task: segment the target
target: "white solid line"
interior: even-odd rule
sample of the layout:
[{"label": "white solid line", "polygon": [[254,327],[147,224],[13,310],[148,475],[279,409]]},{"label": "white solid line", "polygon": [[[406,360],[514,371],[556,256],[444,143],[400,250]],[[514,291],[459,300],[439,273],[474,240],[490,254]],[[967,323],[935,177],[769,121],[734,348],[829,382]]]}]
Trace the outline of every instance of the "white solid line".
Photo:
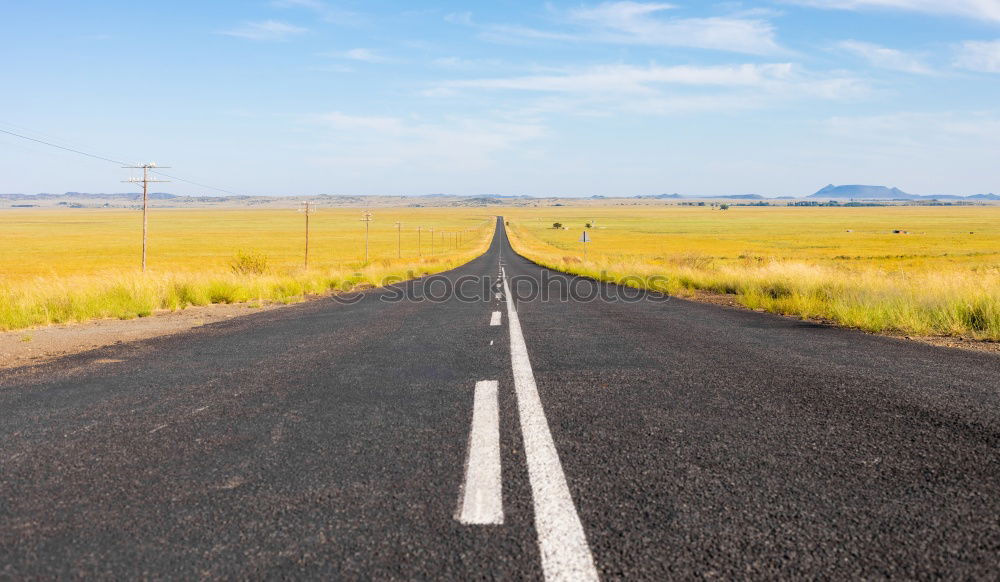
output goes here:
[{"label": "white solid line", "polygon": [[[582,525],[576,511],[539,396],[522,331],[514,304],[511,300],[507,305],[507,310],[514,384],[533,500],[535,522],[544,576],[547,582],[599,580]],[[506,296],[510,296],[510,290],[504,273],[503,281]]]},{"label": "white solid line", "polygon": [[491,316],[490,325],[493,326],[497,326],[501,325],[501,321],[502,315],[500,311],[494,311]]},{"label": "white solid line", "polygon": [[457,518],[462,524],[498,525],[503,523],[501,464],[499,438],[498,381],[479,381],[475,387],[472,426],[470,436],[464,488],[460,508]]}]

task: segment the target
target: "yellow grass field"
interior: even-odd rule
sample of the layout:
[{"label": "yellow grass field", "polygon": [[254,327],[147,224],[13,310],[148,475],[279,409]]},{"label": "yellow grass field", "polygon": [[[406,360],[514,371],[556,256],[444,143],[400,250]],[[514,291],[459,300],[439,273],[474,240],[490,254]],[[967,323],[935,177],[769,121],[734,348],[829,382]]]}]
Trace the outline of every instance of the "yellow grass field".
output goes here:
[{"label": "yellow grass field", "polygon": [[[652,287],[675,294],[692,295],[699,291],[733,294],[744,306],[785,314],[824,319],[870,331],[930,336],[945,335],[1000,341],[1000,207],[919,207],[833,208],[735,207],[723,211],[705,207],[563,207],[505,211],[513,244],[519,252],[541,264],[572,273]],[[586,222],[593,222],[587,260],[578,241]],[[552,228],[555,221],[567,226],[567,231]],[[623,281],[627,276],[638,276],[639,280]]]},{"label": "yellow grass field", "polygon": [[[370,227],[369,263],[365,263],[365,227],[358,209],[322,208],[310,217],[310,269],[304,270],[304,214],[291,210],[152,210],[149,218],[148,273],[140,274],[141,212],[113,210],[0,210],[3,234],[0,238],[0,331],[104,317],[128,318],[144,316],[160,309],[179,309],[189,305],[271,300],[293,302],[308,294],[382,283],[387,277],[409,277],[446,271],[484,252],[495,229],[491,212],[477,209],[375,209]],[[249,257],[242,272],[234,272],[234,261],[240,253]],[[396,221],[402,223],[397,237]]]}]

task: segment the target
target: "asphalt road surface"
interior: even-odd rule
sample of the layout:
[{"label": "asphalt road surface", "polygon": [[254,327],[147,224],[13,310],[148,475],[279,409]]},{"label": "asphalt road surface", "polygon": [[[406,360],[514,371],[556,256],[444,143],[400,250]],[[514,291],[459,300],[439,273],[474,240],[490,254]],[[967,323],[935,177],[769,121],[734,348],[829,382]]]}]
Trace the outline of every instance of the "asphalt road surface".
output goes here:
[{"label": "asphalt road surface", "polygon": [[[33,367],[0,372],[0,578],[477,579],[998,579],[1000,569],[1000,356],[944,349],[752,312],[634,293],[545,271],[513,253],[498,222],[498,234],[486,255],[450,273],[368,293],[351,304],[325,299],[211,325],[178,335],[109,347]],[[448,295],[445,282],[473,281],[462,288],[478,300]],[[544,277],[551,296],[528,296]]]}]

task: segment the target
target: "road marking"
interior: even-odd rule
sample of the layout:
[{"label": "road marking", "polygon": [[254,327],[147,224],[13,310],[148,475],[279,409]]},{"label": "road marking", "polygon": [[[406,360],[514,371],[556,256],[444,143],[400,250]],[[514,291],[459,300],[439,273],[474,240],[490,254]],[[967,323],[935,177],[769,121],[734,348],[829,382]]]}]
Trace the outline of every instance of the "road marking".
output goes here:
[{"label": "road marking", "polygon": [[[544,576],[547,581],[570,581],[599,580],[582,525],[576,511],[540,399],[518,317],[513,301],[508,301],[507,308],[512,367],[520,422],[533,500],[536,527]],[[510,291],[504,271],[503,278],[505,294],[510,297]]]},{"label": "road marking", "polygon": [[490,322],[490,326],[497,326],[501,325],[501,321],[502,315],[500,311],[493,311]]},{"label": "road marking", "polygon": [[502,300],[502,294],[498,293],[495,294],[495,299],[498,300]]},{"label": "road marking", "polygon": [[462,524],[498,525],[503,523],[501,464],[499,441],[498,381],[479,381],[475,387],[472,424],[469,442],[465,480],[462,498],[457,518]]}]

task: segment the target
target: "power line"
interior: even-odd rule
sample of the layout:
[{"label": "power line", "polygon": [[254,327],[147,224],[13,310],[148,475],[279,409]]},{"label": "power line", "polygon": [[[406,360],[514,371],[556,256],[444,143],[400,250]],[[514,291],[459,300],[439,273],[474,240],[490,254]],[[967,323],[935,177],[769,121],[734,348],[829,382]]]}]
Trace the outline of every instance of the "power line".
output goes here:
[{"label": "power line", "polygon": [[[0,133],[6,134],[23,139],[52,147],[77,154],[112,163],[121,166],[127,166],[127,163],[77,149],[60,145],[43,140],[27,136],[0,128]],[[235,196],[239,196],[240,194],[221,188],[196,182],[154,170],[150,170],[155,174],[177,181],[200,187],[218,191]]]},{"label": "power line", "polygon": [[0,128],[0,132],[20,138],[67,151],[116,164],[120,166],[127,164],[121,161],[115,160],[68,147],[63,146],[42,140],[26,136]]},{"label": "power line", "polygon": [[153,170],[152,173],[159,175],[163,177],[182,182],[199,187],[206,188],[229,194],[235,196],[240,196],[241,194],[220,188],[204,184],[181,178],[176,176]]}]

